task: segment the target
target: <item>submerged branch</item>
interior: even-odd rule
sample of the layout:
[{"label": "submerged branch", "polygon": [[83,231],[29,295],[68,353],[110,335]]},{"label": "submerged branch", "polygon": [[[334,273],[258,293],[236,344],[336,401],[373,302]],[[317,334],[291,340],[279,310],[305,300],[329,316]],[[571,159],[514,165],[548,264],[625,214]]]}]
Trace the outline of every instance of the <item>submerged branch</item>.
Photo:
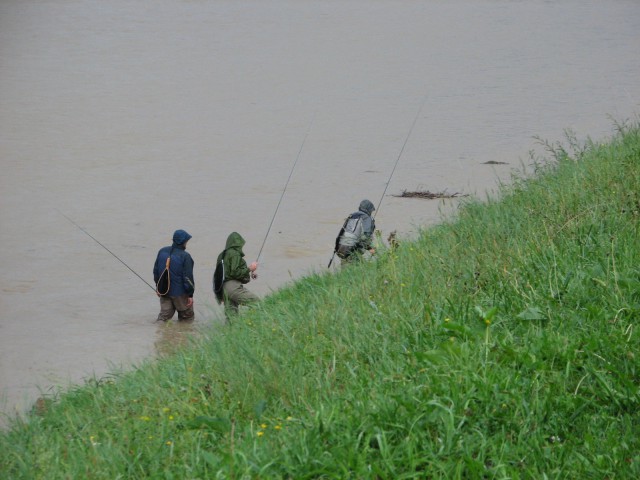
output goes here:
[{"label": "submerged branch", "polygon": [[463,194],[456,192],[451,194],[446,192],[446,190],[442,192],[435,193],[428,191],[411,191],[403,190],[400,195],[391,195],[396,197],[413,198],[435,199],[448,198],[452,198],[465,197],[469,195]]}]

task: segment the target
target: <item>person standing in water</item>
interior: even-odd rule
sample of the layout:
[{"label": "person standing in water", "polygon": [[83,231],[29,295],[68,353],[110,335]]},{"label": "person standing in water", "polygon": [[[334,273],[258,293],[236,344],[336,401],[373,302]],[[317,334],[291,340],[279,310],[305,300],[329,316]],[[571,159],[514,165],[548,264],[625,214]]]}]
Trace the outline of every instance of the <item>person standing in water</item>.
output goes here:
[{"label": "person standing in water", "polygon": [[164,247],[158,252],[153,271],[156,290],[159,297],[161,309],[156,321],[167,321],[171,319],[177,310],[179,321],[190,321],[194,320],[193,297],[195,285],[193,273],[194,262],[191,256],[186,250],[187,242],[193,237],[184,230],[176,230],[173,235],[173,241],[172,245]]},{"label": "person standing in water", "polygon": [[257,296],[243,286],[257,278],[257,262],[247,265],[244,256],[243,247],[246,243],[243,237],[237,232],[232,232],[227,239],[225,249],[218,255],[213,280],[213,289],[219,303],[225,303],[225,313],[228,319],[230,313],[238,313],[239,305],[247,305],[259,301]]},{"label": "person standing in water", "polygon": [[361,259],[366,250],[372,254],[376,253],[373,247],[373,234],[375,230],[375,221],[372,216],[375,207],[371,201],[365,199],[360,202],[359,210],[348,216],[343,225],[336,239],[334,252],[340,257],[343,263],[347,263],[357,259]]}]

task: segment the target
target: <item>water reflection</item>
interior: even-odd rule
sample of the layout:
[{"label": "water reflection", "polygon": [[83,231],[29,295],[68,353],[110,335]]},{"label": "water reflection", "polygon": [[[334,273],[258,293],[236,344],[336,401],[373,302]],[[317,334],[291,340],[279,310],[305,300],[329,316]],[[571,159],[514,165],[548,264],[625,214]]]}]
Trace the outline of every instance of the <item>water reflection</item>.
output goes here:
[{"label": "water reflection", "polygon": [[156,339],[154,343],[156,353],[159,357],[166,356],[173,354],[189,343],[190,339],[198,333],[198,329],[193,320],[189,321],[171,321],[165,322],[157,322],[158,325],[156,333]]}]

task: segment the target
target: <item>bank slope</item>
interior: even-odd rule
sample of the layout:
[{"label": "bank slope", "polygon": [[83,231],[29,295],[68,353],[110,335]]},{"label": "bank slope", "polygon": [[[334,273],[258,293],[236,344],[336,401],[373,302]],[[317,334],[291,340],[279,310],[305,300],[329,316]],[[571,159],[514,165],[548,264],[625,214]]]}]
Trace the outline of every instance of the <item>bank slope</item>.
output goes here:
[{"label": "bank slope", "polygon": [[373,261],[343,269],[337,274],[314,274],[273,295],[225,329],[213,331],[167,358],[81,386],[45,404],[39,413],[0,436],[0,470],[6,478],[548,478],[640,478],[640,379],[638,325],[640,301],[638,222],[640,215],[640,130],[635,125],[622,128],[610,142],[550,147],[550,159],[540,161],[532,178],[516,178],[495,198],[465,204],[454,219],[424,230],[415,242],[402,242],[395,250],[385,250]]}]

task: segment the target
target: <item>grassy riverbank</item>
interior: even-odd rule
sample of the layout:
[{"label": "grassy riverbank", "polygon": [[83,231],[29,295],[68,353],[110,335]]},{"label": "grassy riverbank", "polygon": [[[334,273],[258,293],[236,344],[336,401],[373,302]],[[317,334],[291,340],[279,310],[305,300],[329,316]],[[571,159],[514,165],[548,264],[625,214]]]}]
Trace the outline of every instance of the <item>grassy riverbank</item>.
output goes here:
[{"label": "grassy riverbank", "polygon": [[218,478],[640,478],[640,242],[637,235],[640,216],[640,130],[635,126],[626,128],[607,144],[550,148],[548,161],[541,162],[533,179],[516,179],[495,199],[465,205],[454,220],[425,230],[416,242],[402,242],[395,251],[383,251],[375,261],[344,269],[336,275],[310,276],[266,299],[259,308],[168,358],[78,388],[43,406],[42,412],[0,434],[0,477],[13,479]]}]

